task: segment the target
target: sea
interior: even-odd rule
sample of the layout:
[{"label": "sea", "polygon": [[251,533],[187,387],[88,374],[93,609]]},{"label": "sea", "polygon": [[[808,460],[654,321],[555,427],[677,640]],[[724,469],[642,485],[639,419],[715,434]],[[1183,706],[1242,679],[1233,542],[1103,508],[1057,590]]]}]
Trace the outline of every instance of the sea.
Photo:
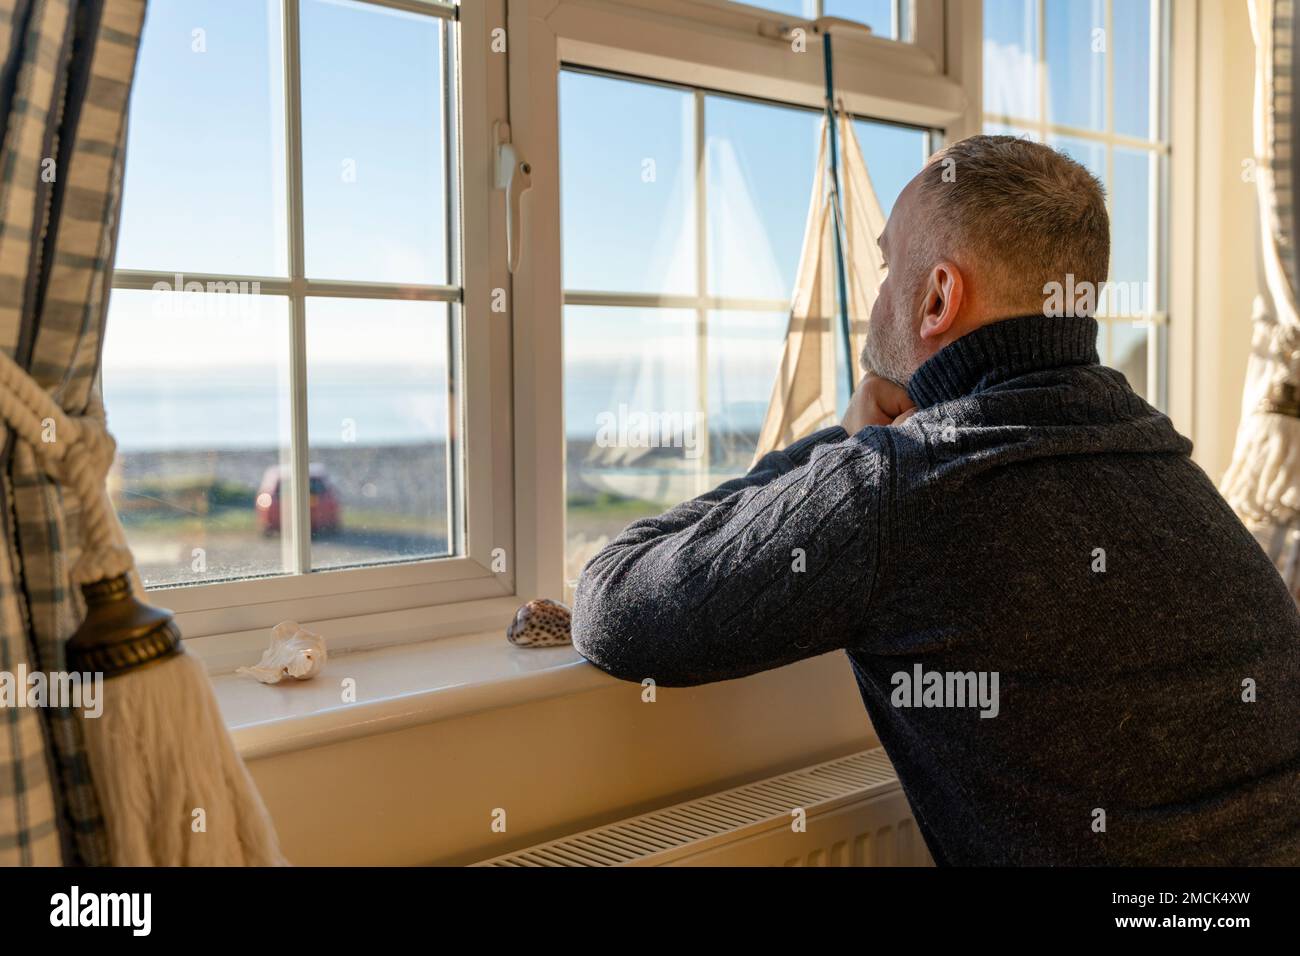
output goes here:
[{"label": "sea", "polygon": [[[288,445],[290,418],[289,390],[274,367],[225,370],[104,369],[104,397],[109,427],[122,453],[171,450],[276,448]],[[414,381],[402,370],[371,367],[312,380],[308,390],[308,438],[313,447],[339,446],[355,442],[368,446],[442,443],[448,434],[448,406],[445,379]],[[567,440],[594,439],[602,424],[626,409],[664,415],[693,416],[697,407],[692,374],[656,375],[652,388],[612,368],[589,367],[570,371],[565,394],[565,431]],[[733,374],[711,388],[708,425],[711,431],[756,432],[761,426],[773,385],[770,374]]]}]

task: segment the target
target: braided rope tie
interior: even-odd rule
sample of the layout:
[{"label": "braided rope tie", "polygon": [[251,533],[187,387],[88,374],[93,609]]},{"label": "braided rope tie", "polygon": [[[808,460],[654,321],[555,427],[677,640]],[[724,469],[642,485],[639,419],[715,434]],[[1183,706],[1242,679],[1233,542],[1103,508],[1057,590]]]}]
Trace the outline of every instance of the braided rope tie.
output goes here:
[{"label": "braided rope tie", "polygon": [[81,503],[81,555],[71,571],[74,584],[85,584],[127,574],[134,565],[130,551],[118,538],[105,482],[115,456],[116,443],[107,430],[102,402],[93,394],[85,415],[71,416],[5,352],[0,349],[0,416],[20,439],[31,447],[39,464],[49,477],[72,492]]}]

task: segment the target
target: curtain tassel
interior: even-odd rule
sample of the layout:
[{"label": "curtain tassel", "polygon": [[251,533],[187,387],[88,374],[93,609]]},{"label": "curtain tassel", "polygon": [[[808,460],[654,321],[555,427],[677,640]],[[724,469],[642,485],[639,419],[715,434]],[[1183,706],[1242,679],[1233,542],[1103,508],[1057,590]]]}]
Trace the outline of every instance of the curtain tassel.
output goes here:
[{"label": "curtain tassel", "polygon": [[133,559],[109,501],[105,482],[116,446],[104,425],[102,406],[96,397],[84,416],[71,417],[8,355],[0,351],[0,416],[33,451],[46,474],[75,494],[81,504],[81,554],[70,575],[85,597],[87,615],[66,646],[67,665],[75,671],[102,674],[105,682],[101,715],[81,720],[91,775],[104,814],[113,865],[284,865],[272,823],[226,728],[203,664],[185,651],[171,612],[138,601],[132,583]]}]

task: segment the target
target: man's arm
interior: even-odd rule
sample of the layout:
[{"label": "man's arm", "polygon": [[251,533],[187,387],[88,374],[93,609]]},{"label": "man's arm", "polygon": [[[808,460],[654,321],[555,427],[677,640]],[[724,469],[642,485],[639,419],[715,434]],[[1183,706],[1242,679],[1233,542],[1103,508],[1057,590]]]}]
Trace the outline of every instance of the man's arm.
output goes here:
[{"label": "man's arm", "polygon": [[747,475],[657,517],[636,522],[593,558],[582,573],[575,600],[572,635],[577,649],[598,666],[617,677],[638,682],[648,678],[663,686],[685,686],[740,677],[846,646],[863,629],[875,573],[882,520],[882,476],[886,468],[888,442],[883,429],[871,428],[852,438],[838,426],[818,433],[764,458]]}]

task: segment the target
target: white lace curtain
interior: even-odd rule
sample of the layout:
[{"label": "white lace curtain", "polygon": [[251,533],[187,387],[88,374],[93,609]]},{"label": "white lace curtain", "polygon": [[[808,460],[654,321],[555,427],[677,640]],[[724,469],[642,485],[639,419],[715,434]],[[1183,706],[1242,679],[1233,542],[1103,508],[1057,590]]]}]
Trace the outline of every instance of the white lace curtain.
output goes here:
[{"label": "white lace curtain", "polygon": [[1297,158],[1293,141],[1297,125],[1295,87],[1296,0],[1250,0],[1250,14],[1256,46],[1254,142],[1261,235],[1260,284],[1254,307],[1252,348],[1243,397],[1242,414],[1233,460],[1223,480],[1223,494],[1272,558],[1294,595],[1300,602],[1300,312],[1297,308],[1296,205],[1295,177]]}]

